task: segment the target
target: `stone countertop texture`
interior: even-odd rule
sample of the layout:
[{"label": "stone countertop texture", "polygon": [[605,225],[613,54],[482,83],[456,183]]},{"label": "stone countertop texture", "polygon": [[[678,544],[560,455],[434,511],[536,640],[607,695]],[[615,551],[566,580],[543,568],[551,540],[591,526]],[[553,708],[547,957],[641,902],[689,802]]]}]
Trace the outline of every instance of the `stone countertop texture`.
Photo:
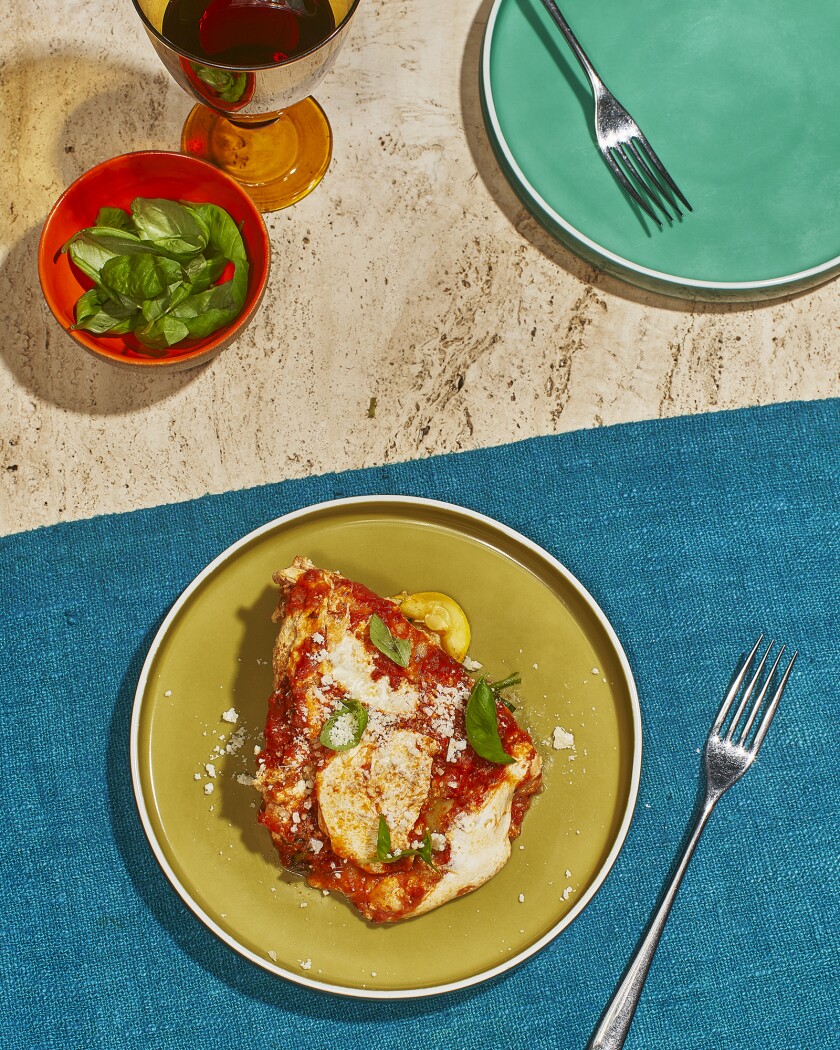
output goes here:
[{"label": "stone countertop texture", "polygon": [[133,376],[90,358],[61,333],[43,300],[37,278],[37,243],[47,210],[67,185],[94,164],[130,149],[177,149],[181,125],[192,104],[160,66],[129,0],[40,0],[2,6],[0,142],[0,290],[4,319],[0,341],[0,534],[99,513],[116,512],[294,477],[499,444],[531,436],[649,418],[840,395],[840,318],[835,281],[798,297],[755,305],[693,304],[645,293],[596,272],[562,248],[525,212],[499,170],[483,129],[478,90],[479,53],[491,2],[363,0],[336,66],[316,93],[334,125],[334,158],[324,182],[299,205],[266,217],[272,244],[272,274],[260,314],[236,344],[204,368],[177,374]]}]

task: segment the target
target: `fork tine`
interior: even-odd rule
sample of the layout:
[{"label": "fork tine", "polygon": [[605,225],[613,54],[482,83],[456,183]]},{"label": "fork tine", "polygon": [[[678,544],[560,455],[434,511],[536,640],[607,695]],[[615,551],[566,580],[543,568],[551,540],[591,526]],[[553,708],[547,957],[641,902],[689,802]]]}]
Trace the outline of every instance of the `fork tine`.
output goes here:
[{"label": "fork tine", "polygon": [[644,178],[637,168],[632,157],[625,147],[625,143],[619,142],[615,148],[623,163],[624,172],[634,181],[637,188],[652,203],[658,207],[668,222],[673,222],[673,216],[663,204],[660,198]]},{"label": "fork tine", "polygon": [[615,160],[612,155],[611,149],[608,147],[602,151],[602,155],[610,168],[614,176],[628,193],[651,219],[662,229],[662,222],[648,205],[642,198],[634,187],[629,181],[624,173]]},{"label": "fork tine", "polygon": [[725,738],[731,742],[733,738],[735,730],[762,672],[770,652],[774,644],[774,640],[771,640],[769,645],[758,665],[752,678],[745,690]]},{"label": "fork tine", "polygon": [[[750,731],[772,683],[775,674],[786,648],[787,647],[783,644],[771,668],[747,719],[738,742],[740,746],[744,747]],[[735,727],[733,724],[733,732]]]},{"label": "fork tine", "polygon": [[751,749],[753,754],[757,753],[766,735],[780,701],[799,651],[794,651],[793,655],[787,668],[784,673],[778,688],[761,722]]},{"label": "fork tine", "polygon": [[642,132],[639,130],[638,137],[649,159],[654,165],[661,176],[689,211],[693,211],[693,208],[680,190],[662,163]]},{"label": "fork tine", "polygon": [[762,633],[758,639],[732,684],[722,704],[711,730],[712,733],[717,733],[723,723],[740,688],[748,670],[764,637]]},{"label": "fork tine", "polygon": [[668,204],[676,213],[676,214],[681,219],[683,214],[670,189],[663,186],[657,177],[653,169],[637,146],[635,140],[631,139],[627,144],[629,148],[632,152],[637,162],[636,166],[654,185],[658,191]]}]

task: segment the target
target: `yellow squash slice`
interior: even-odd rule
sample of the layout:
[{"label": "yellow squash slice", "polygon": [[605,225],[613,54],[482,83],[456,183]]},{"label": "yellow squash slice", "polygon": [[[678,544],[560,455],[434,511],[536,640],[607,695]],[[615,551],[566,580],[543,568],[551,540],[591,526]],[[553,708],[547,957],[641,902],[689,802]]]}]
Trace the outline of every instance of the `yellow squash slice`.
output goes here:
[{"label": "yellow squash slice", "polygon": [[440,592],[419,592],[412,594],[401,593],[393,598],[407,619],[424,626],[440,638],[442,648],[448,655],[459,662],[463,662],[468,651],[471,637],[469,622],[462,608],[449,596]]}]

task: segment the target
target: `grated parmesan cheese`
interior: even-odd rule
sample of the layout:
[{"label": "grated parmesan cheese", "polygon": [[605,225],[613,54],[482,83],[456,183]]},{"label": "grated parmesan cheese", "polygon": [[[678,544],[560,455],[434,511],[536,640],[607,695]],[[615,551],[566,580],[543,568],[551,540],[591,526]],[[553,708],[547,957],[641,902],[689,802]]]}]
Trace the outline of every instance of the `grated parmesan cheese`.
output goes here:
[{"label": "grated parmesan cheese", "polygon": [[453,738],[449,741],[446,759],[447,763],[453,763],[456,761],[459,754],[466,749],[467,741]]},{"label": "grated parmesan cheese", "polygon": [[344,747],[352,743],[356,736],[357,728],[357,721],[355,716],[352,712],[348,711],[338,716],[333,723],[329,732],[330,739],[334,748],[339,748]]},{"label": "grated parmesan cheese", "polygon": [[226,753],[233,754],[238,752],[244,744],[246,735],[246,731],[245,727],[240,727],[232,734],[224,749]]}]

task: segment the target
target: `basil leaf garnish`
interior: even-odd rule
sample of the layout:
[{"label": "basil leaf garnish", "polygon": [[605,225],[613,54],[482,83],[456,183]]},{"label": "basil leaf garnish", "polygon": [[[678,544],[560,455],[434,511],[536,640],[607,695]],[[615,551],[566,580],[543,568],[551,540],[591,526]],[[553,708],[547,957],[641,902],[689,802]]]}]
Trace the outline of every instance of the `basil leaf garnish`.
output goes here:
[{"label": "basil leaf garnish", "polygon": [[468,742],[476,753],[487,760],[499,764],[510,764],[516,760],[504,751],[499,734],[495,693],[482,676],[474,685],[467,703],[466,712],[466,729]]},{"label": "basil leaf garnish", "polygon": [[377,649],[399,666],[408,667],[413,646],[409,640],[395,637],[385,623],[375,613],[370,618],[369,629],[370,640]]},{"label": "basil leaf garnish", "polygon": [[514,672],[506,678],[490,684],[490,688],[498,695],[502,690],[521,684],[521,676],[518,672]]},{"label": "basil leaf garnish", "polygon": [[380,862],[387,863],[394,859],[391,855],[391,840],[390,831],[385,816],[380,814],[379,821],[377,841],[377,857]]},{"label": "basil leaf garnish", "polygon": [[518,672],[514,672],[506,678],[490,684],[490,687],[497,698],[509,711],[515,712],[516,706],[509,700],[501,695],[502,690],[521,684],[521,676]]},{"label": "basil leaf garnish", "polygon": [[422,860],[437,873],[438,869],[432,859],[432,845],[429,831],[427,830],[422,841],[421,847],[415,851],[417,856]]},{"label": "basil leaf garnish", "polygon": [[426,830],[420,848],[392,851],[390,830],[384,815],[380,814],[377,838],[377,859],[382,863],[393,863],[403,858],[417,856],[437,873],[438,869],[432,859],[432,847],[430,833]]},{"label": "basil leaf garnish", "polygon": [[324,725],[319,738],[322,745],[334,751],[341,752],[348,751],[358,746],[367,724],[368,716],[366,708],[358,701],[350,698],[346,698],[340,701],[341,707],[331,715]]}]

